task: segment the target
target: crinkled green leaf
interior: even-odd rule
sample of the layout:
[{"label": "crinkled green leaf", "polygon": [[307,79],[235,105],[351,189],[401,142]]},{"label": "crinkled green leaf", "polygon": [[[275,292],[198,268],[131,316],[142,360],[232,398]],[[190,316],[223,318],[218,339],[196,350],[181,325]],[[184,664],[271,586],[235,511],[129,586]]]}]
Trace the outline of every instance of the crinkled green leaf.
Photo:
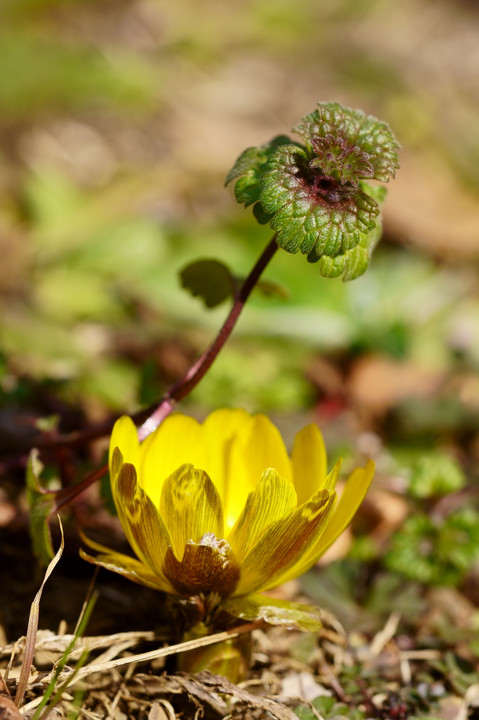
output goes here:
[{"label": "crinkled green leaf", "polygon": [[201,259],[190,264],[183,268],[179,273],[182,286],[194,296],[202,299],[207,308],[213,308],[220,304],[229,297],[234,297],[236,290],[237,282],[228,267],[222,262],[212,259]]},{"label": "crinkled green leaf", "polygon": [[275,231],[278,245],[290,253],[300,252],[308,255],[313,252],[318,259],[323,255],[334,257],[354,247],[359,243],[362,234],[374,230],[380,209],[376,200],[359,187],[352,192],[348,189],[339,190],[333,186],[317,188],[317,180],[312,174],[308,164],[308,155],[305,149],[292,145],[280,146],[272,155],[262,178],[260,200],[264,208],[272,217],[270,224]]},{"label": "crinkled green leaf", "polygon": [[258,594],[253,594],[245,596],[229,599],[222,604],[222,608],[233,616],[252,621],[261,619],[270,624],[284,626],[312,632],[316,631],[322,626],[320,610],[315,606],[281,600]]},{"label": "crinkled green leaf", "polygon": [[357,186],[360,179],[370,178],[385,182],[394,177],[399,166],[398,157],[399,145],[388,125],[372,116],[366,115],[360,111],[345,107],[336,102],[318,103],[318,108],[307,116],[293,129],[301,138],[307,147],[315,156],[312,163],[313,167],[320,167],[324,175],[338,180],[342,184],[350,183]]},{"label": "crinkled green leaf", "polygon": [[[237,202],[245,205],[245,207],[258,202],[260,193],[260,181],[267,162],[272,152],[279,146],[294,142],[288,137],[280,134],[267,143],[261,146],[247,148],[238,158],[226,177],[225,186],[236,179],[234,191]],[[256,210],[259,215],[259,222],[268,222],[270,218],[262,220],[261,207]]]},{"label": "crinkled green leaf", "polygon": [[26,479],[27,493],[27,498],[30,514],[29,519],[33,550],[36,556],[40,559],[43,564],[48,565],[54,556],[50,531],[47,519],[54,503],[52,499],[52,495],[42,492],[39,476],[42,470],[42,466],[39,460],[37,450],[33,449],[30,454],[27,467]]},{"label": "crinkled green leaf", "polygon": [[[319,269],[322,276],[328,278],[334,278],[342,275],[343,281],[350,281],[355,279],[364,274],[368,267],[374,250],[381,237],[382,231],[381,217],[378,215],[374,229],[368,233],[361,233],[359,242],[357,246],[333,258],[324,255],[319,258]],[[377,201],[381,203],[385,196],[386,190],[382,187],[374,188]],[[308,259],[314,261],[314,258],[307,257]],[[382,197],[378,197],[380,193]]]},{"label": "crinkled green leaf", "polygon": [[253,206],[255,216],[260,223],[269,222],[275,233],[277,244],[288,252],[306,254],[310,263],[324,259],[319,270],[324,276],[335,277],[342,275],[345,280],[355,279],[366,270],[374,247],[380,236],[380,207],[383,197],[380,192],[363,182],[367,178],[387,182],[397,171],[399,145],[387,124],[363,113],[334,103],[320,103],[315,111],[304,118],[294,129],[300,136],[304,144],[298,144],[283,135],[262,147],[248,149],[242,154],[228,175],[227,183],[236,179],[235,194],[238,201]]},{"label": "crinkled green leaf", "polygon": [[253,207],[253,214],[255,218],[260,225],[266,224],[270,222],[271,217],[264,209],[260,202],[256,202]]}]

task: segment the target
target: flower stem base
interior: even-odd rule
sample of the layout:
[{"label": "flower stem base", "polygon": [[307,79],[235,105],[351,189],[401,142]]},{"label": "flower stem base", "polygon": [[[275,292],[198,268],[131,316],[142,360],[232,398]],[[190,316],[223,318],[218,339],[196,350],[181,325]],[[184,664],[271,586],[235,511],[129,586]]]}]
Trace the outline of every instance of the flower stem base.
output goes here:
[{"label": "flower stem base", "polygon": [[[235,683],[245,679],[250,665],[252,640],[249,632],[234,638],[212,645],[182,653],[178,657],[178,670],[194,673],[207,670],[211,673],[224,676]],[[205,637],[210,634],[210,627],[200,622],[186,632],[181,640],[185,641]]]}]

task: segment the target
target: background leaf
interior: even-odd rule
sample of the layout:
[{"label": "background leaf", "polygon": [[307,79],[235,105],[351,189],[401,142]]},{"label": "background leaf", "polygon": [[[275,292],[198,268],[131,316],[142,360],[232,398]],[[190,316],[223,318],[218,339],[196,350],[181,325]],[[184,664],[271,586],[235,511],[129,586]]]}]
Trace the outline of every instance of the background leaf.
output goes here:
[{"label": "background leaf", "polygon": [[206,259],[193,262],[188,265],[179,272],[182,286],[194,296],[200,298],[204,303],[207,308],[213,308],[225,301],[229,297],[234,297],[237,283],[228,267],[222,262],[213,259],[209,260]]}]

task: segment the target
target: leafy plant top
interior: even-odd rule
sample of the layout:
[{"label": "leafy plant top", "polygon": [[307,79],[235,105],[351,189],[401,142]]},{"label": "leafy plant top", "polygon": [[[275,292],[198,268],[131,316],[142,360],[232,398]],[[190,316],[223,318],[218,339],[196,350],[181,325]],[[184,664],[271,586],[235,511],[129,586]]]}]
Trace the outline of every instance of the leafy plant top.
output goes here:
[{"label": "leafy plant top", "polygon": [[[319,104],[316,110],[305,117],[293,130],[301,138],[302,143],[293,142],[288,136],[279,136],[261,147],[248,148],[239,157],[226,179],[226,184],[235,181],[235,198],[246,206],[253,205],[253,211],[259,223],[268,223],[275,232],[277,244],[288,252],[307,254],[309,262],[316,262],[323,258],[342,258],[337,262],[328,261],[320,265],[321,274],[333,278],[344,272],[344,279],[353,279],[365,271],[371,253],[380,233],[380,209],[385,193],[369,185],[368,180],[386,182],[394,176],[399,166],[398,155],[399,145],[388,125],[360,111],[347,108],[334,102]],[[348,254],[359,246],[363,250],[348,259]]]}]

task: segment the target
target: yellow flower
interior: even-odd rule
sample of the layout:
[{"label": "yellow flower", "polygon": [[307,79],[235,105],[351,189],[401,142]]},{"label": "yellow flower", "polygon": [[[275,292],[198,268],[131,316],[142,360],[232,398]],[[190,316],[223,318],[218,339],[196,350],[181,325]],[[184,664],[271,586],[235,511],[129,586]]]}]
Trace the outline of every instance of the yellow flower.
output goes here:
[{"label": "yellow flower", "polygon": [[109,462],[112,492],[121,523],[136,558],[119,553],[86,539],[87,544],[101,554],[94,557],[82,552],[84,558],[140,583],[183,598],[198,596],[212,597],[230,614],[247,619],[262,618],[270,622],[311,628],[319,624],[310,607],[282,602],[257,594],[298,576],[310,568],[348,525],[366,493],[375,470],[371,461],[351,474],[337,503],[335,491],[339,462],[328,475],[323,438],[316,425],[308,425],[297,434],[291,457],[287,453],[279,431],[264,415],[252,416],[243,410],[220,409],[210,414],[203,424],[181,414],[170,415],[144,443],[138,443],[136,428],[129,417],[117,420],[111,437]]}]

